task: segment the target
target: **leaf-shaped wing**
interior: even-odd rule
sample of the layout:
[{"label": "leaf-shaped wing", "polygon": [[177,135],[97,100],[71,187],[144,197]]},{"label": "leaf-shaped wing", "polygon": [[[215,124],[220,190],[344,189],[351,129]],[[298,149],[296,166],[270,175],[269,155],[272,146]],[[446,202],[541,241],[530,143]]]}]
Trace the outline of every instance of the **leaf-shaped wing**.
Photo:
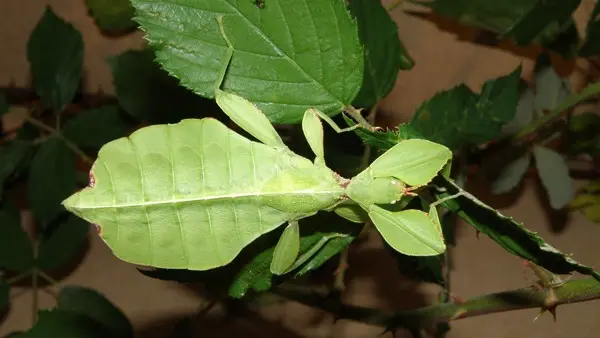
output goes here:
[{"label": "leaf-shaped wing", "polygon": [[[312,162],[291,152],[283,152],[247,139],[232,131],[215,119],[188,119],[176,124],[155,125],[138,130],[129,137],[110,142],[101,149],[92,170],[93,184],[66,200],[64,204],[67,209],[102,228],[101,235],[118,257],[131,263],[166,268],[182,268],[194,270],[205,270],[228,264],[247,245],[261,235],[272,230],[291,218],[298,218],[301,214],[280,211],[264,203],[261,187],[264,183],[286,171],[301,168],[313,168]],[[283,185],[280,191],[270,191],[271,196],[275,194],[290,195]]]}]

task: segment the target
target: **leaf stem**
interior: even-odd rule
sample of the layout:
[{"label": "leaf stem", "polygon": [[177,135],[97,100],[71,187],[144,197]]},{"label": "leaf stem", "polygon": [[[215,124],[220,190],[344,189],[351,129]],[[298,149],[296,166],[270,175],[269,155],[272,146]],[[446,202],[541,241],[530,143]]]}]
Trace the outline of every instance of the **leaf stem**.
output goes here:
[{"label": "leaf stem", "polygon": [[68,148],[69,148],[84,161],[89,164],[91,164],[95,161],[90,157],[82,150],[75,144],[62,135],[58,130],[50,126],[35,118],[30,116],[26,116],[25,121],[30,123],[35,126],[50,133],[51,134],[60,138],[64,141]]},{"label": "leaf stem", "polygon": [[25,271],[27,272],[23,272],[18,275],[6,280],[7,283],[9,284],[13,284],[17,283],[23,279],[29,276],[32,272],[33,271]]},{"label": "leaf stem", "polygon": [[283,285],[273,290],[275,294],[288,299],[329,312],[339,319],[353,320],[376,326],[380,326],[392,331],[402,328],[417,329],[443,322],[494,313],[533,308],[540,308],[544,309],[553,306],[600,299],[600,283],[591,277],[566,282],[561,286],[554,289],[555,295],[552,304],[548,304],[545,290],[533,287],[527,287],[519,289],[490,294],[472,298],[458,304],[452,303],[440,303],[418,309],[399,312],[394,314],[386,314],[376,309],[342,304],[339,300],[322,296],[310,291]]}]

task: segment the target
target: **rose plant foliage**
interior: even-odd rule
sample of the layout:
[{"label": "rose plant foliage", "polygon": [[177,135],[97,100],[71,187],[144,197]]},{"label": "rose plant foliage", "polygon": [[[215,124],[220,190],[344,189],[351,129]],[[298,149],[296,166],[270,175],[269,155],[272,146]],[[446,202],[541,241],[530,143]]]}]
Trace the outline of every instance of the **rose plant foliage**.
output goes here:
[{"label": "rose plant foliage", "polygon": [[[510,294],[530,297],[520,307],[536,307],[553,312],[559,304],[599,298],[600,274],[585,262],[560,251],[516,219],[505,216],[464,189],[474,172],[489,181],[492,193],[502,194],[517,188],[533,172],[551,209],[561,213],[580,211],[591,221],[600,222],[600,191],[597,174],[580,192],[573,188],[572,160],[585,158],[593,173],[600,172],[600,119],[596,112],[574,110],[598,100],[600,84],[597,73],[578,91],[556,72],[550,60],[583,58],[594,64],[600,55],[600,3],[595,4],[584,32],[578,32],[572,15],[581,1],[510,0],[410,1],[423,9],[479,29],[493,47],[506,39],[518,46],[536,45],[542,50],[535,61],[533,80],[527,83],[521,66],[474,89],[462,84],[441,91],[418,106],[411,120],[394,127],[376,126],[378,103],[390,93],[397,78],[420,61],[412,57],[389,13],[403,1],[388,5],[366,0],[87,0],[89,11],[102,33],[122,36],[141,29],[148,46],[109,57],[116,97],[87,92],[83,86],[84,40],[79,30],[48,7],[26,42],[33,83],[25,101],[13,86],[0,91],[0,114],[16,114],[12,106],[27,104],[32,108],[16,129],[0,129],[0,308],[9,312],[13,285],[29,281],[33,293],[58,288],[55,308],[39,311],[35,296],[32,327],[6,337],[133,337],[133,327],[124,313],[97,291],[77,286],[63,286],[56,272],[68,268],[85,249],[88,236],[99,236],[117,258],[136,265],[144,276],[183,283],[202,283],[213,299],[231,310],[260,303],[268,293],[325,310],[339,318],[360,321],[394,331],[407,328],[415,337],[425,334],[445,335],[452,319],[516,308],[509,297],[484,296],[459,304],[450,299],[449,251],[456,244],[453,228],[459,218],[511,254],[525,260],[539,279],[537,288],[517,290]],[[366,230],[378,233],[404,276],[439,285],[440,301],[430,307],[389,315],[377,310],[342,304],[347,253]],[[310,283],[299,276],[326,275],[327,296],[312,293]],[[174,331],[173,337],[194,336],[187,318]],[[20,209],[31,210],[34,226],[30,232],[24,230]],[[587,276],[571,282],[559,276],[576,273]],[[24,202],[15,193],[21,186],[27,195]]]}]

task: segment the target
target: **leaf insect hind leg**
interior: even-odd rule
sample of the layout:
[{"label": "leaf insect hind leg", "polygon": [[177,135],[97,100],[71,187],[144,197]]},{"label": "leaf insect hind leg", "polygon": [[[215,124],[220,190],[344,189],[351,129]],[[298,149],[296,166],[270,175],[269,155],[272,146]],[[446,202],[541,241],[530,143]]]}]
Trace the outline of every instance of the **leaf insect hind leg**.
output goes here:
[{"label": "leaf insect hind leg", "polygon": [[343,237],[346,235],[335,233],[325,235],[316,243],[309,248],[306,252],[299,256],[300,248],[300,238],[299,225],[297,220],[289,221],[287,226],[284,230],[278,241],[274,250],[273,257],[270,267],[271,274],[282,275],[291,272],[302,265],[312,257],[331,239],[338,237]]}]

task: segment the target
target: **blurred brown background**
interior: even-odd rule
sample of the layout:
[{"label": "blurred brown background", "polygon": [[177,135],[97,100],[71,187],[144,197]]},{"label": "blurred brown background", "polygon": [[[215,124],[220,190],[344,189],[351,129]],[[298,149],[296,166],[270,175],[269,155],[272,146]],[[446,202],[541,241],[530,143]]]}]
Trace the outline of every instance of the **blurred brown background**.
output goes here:
[{"label": "blurred brown background", "polygon": [[[396,9],[393,15],[398,24],[400,37],[417,63],[413,71],[400,73],[393,92],[385,99],[382,108],[389,123],[397,123],[410,117],[420,103],[437,92],[463,82],[476,91],[488,79],[509,73],[521,62],[527,75],[532,69],[536,49],[488,48],[471,44],[475,31],[433,16],[418,18]],[[82,263],[63,283],[75,284],[98,289],[127,314],[134,325],[139,337],[165,337],[179,316],[193,313],[203,302],[196,294],[175,284],[149,279],[137,272],[135,268],[116,259],[96,236],[90,236],[91,246]],[[4,86],[13,81],[19,86],[26,86],[29,80],[26,46],[27,38],[41,16],[46,5],[50,5],[57,14],[75,25],[84,34],[86,85],[88,91],[103,90],[112,94],[111,74],[105,59],[127,49],[140,47],[143,43],[140,32],[117,40],[101,36],[82,0],[0,0],[0,85]],[[429,285],[416,285],[398,276],[393,260],[381,247],[380,238],[371,235],[369,241],[356,247],[350,257],[346,301],[353,304],[378,307],[389,310],[421,305],[435,296],[436,288]],[[232,323],[216,318],[209,318],[199,325],[198,337],[223,337],[239,335],[254,337],[377,337],[381,332],[380,328],[344,321],[331,326],[331,317],[295,303],[265,307],[263,318],[242,318]],[[535,321],[538,310],[532,309],[465,319],[454,322],[449,337],[545,337],[597,337],[600,330],[600,301],[558,307],[558,322],[548,314]],[[458,231],[458,247],[452,251],[455,268],[452,274],[453,293],[462,298],[521,287],[535,280],[533,274],[522,267],[520,260],[510,255],[483,235],[478,241],[472,228],[460,223]],[[475,195],[520,221],[562,251],[573,254],[580,262],[600,268],[600,226],[588,222],[578,213],[571,214],[562,233],[551,232],[549,215],[534,180],[529,180],[519,192],[501,198],[488,195],[485,190],[475,186],[469,188]],[[25,329],[31,325],[31,292],[17,297],[7,319],[0,327],[0,336],[17,329]],[[587,0],[577,13],[579,28],[583,27],[594,4],[593,0]],[[42,307],[52,307],[53,298],[41,293]],[[567,74],[574,69],[573,65],[566,64],[560,69]],[[575,72],[571,75],[576,83],[581,76]],[[16,123],[13,116],[6,116],[7,122]]]}]

